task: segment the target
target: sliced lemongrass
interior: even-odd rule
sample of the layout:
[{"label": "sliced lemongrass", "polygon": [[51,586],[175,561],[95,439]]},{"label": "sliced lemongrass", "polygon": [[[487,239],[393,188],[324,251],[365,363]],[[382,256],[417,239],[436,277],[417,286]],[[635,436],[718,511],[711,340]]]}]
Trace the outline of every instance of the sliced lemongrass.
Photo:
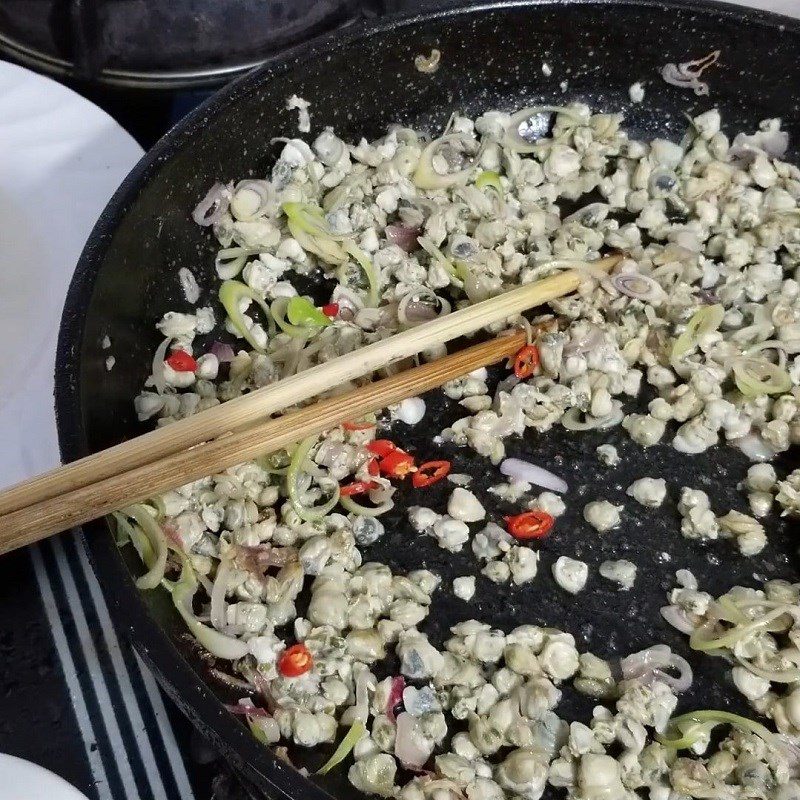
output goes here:
[{"label": "sliced lemongrass", "polygon": [[722,595],[712,606],[714,615],[725,621],[737,624],[749,624],[752,620],[745,615],[733,599],[727,595]]},{"label": "sliced lemongrass", "polygon": [[[118,512],[112,512],[111,516],[115,519],[115,541],[118,546],[121,547],[132,541],[134,536],[133,527],[127,519],[123,515]],[[144,563],[144,558],[141,559]]]},{"label": "sliced lemongrass", "polygon": [[347,260],[347,254],[344,248],[336,241],[328,237],[314,237],[296,226],[293,222],[288,222],[289,231],[304,251],[311,253],[316,256],[322,261],[332,266],[337,266]]},{"label": "sliced lemongrass", "polygon": [[688,322],[685,329],[675,341],[673,345],[671,356],[674,359],[680,358],[684,355],[694,350],[700,337],[708,334],[718,329],[724,317],[724,307],[720,304],[702,306],[694,313]]},{"label": "sliced lemongrass", "polygon": [[778,360],[778,364],[781,368],[785,368],[787,361],[787,352],[793,343],[789,341],[784,341],[773,339],[754,344],[746,349],[744,352],[745,357],[755,356],[765,350],[775,350]]},{"label": "sliced lemongrass", "polygon": [[795,683],[800,681],[800,668],[789,669],[785,670],[769,670],[758,667],[751,662],[741,658],[733,654],[741,666],[757,676],[769,681],[779,683]]},{"label": "sliced lemongrass", "polygon": [[746,358],[734,363],[732,368],[736,386],[745,397],[755,397],[764,395],[779,394],[789,391],[792,386],[791,378],[785,369],[764,359]]},{"label": "sliced lemongrass", "polygon": [[167,338],[160,343],[154,354],[151,368],[152,384],[158,394],[164,394],[166,388],[165,365],[166,352],[173,340],[172,338]]},{"label": "sliced lemongrass", "polygon": [[454,141],[464,142],[463,134],[447,134],[429,143],[423,150],[412,179],[415,186],[421,189],[440,189],[466,185],[473,169],[472,165],[452,173],[442,174],[436,172],[433,166],[433,159],[440,148],[444,145]]},{"label": "sliced lemongrass", "polygon": [[313,204],[296,202],[284,202],[281,207],[289,222],[293,222],[296,227],[314,237],[325,237],[337,241],[345,239],[346,235],[334,234],[329,225],[321,208]]},{"label": "sliced lemongrass", "polygon": [[347,253],[339,242],[347,237],[333,233],[325,218],[323,210],[317,206],[310,204],[295,202],[285,202],[281,207],[287,218],[287,223],[290,232],[303,249],[317,256],[326,263],[333,265],[338,265],[347,259]]},{"label": "sliced lemongrass", "polygon": [[323,504],[312,506],[308,506],[303,503],[300,497],[299,479],[305,470],[305,463],[311,451],[318,441],[318,436],[310,436],[303,440],[294,451],[286,476],[287,493],[292,506],[300,518],[306,521],[313,521],[321,519],[332,511],[340,499],[340,493],[338,485],[335,481],[331,481],[333,490],[329,499]]},{"label": "sliced lemongrass", "polygon": [[369,179],[364,171],[354,172],[346,177],[335,187],[328,192],[323,198],[322,203],[322,207],[325,212],[329,213],[343,207],[349,199],[351,194],[357,187],[359,183]]},{"label": "sliced lemongrass", "polygon": [[152,568],[156,560],[156,555],[150,541],[138,525],[131,524],[128,518],[123,513],[117,512],[112,513],[117,525],[117,544],[121,546],[126,543],[125,536],[127,536],[140,558],[142,562],[148,569]]}]

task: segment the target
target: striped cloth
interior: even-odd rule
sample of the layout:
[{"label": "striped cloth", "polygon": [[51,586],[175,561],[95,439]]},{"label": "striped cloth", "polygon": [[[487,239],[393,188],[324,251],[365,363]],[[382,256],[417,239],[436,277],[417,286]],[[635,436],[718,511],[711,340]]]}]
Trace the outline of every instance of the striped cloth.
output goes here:
[{"label": "striped cloth", "polygon": [[113,626],[100,588],[81,543],[75,535],[62,535],[30,549],[33,567],[93,778],[92,800],[193,800],[195,796],[159,689],[152,675],[126,643],[121,643]]}]

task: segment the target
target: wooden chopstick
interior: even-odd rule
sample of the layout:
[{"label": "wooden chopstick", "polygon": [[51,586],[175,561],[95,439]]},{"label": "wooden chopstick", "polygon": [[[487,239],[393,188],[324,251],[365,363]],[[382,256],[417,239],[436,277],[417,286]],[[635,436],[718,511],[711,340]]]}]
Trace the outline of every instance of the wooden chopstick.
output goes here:
[{"label": "wooden chopstick", "polygon": [[[0,515],[7,515],[144,466],[193,446],[240,430],[286,408],[309,399],[329,389],[421,352],[428,348],[474,332],[488,325],[501,322],[526,310],[574,291],[586,276],[577,270],[567,270],[425,323],[253,392],[39,476],[0,492]],[[594,268],[608,271],[621,260],[622,255],[611,255],[591,263]]]},{"label": "wooden chopstick", "polygon": [[353,390],[345,394],[323,400],[275,419],[259,422],[251,426],[196,445],[130,470],[92,482],[82,487],[0,516],[0,553],[8,552],[121,508],[259,456],[282,449],[304,438],[436,387],[447,381],[515,354],[526,343],[526,333],[518,332],[475,345],[453,354]]}]

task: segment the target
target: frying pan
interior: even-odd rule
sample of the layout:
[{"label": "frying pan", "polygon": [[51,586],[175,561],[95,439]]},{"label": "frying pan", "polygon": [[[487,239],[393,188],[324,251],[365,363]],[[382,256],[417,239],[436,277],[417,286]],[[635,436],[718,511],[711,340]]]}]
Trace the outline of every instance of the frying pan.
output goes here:
[{"label": "frying pan", "polygon": [[[474,115],[491,108],[514,110],[530,104],[584,100],[597,109],[625,112],[631,136],[680,138],[688,124],[684,115],[719,106],[729,132],[754,128],[763,117],[783,116],[794,142],[798,134],[800,22],[722,4],[641,0],[575,0],[571,2],[527,2],[453,9],[347,29],[294,49],[226,88],[168,133],[131,173],[102,215],[79,262],[66,303],[58,346],[56,402],[63,459],[72,460],[141,432],[130,402],[147,376],[158,337],[153,325],[167,309],[190,310],[178,286],[177,269],[190,266],[203,288],[201,303],[213,302],[215,243],[191,222],[190,211],[214,181],[268,174],[277,154],[272,137],[295,134],[295,113],[285,111],[285,98],[295,93],[311,101],[315,131],[331,124],[347,141],[378,134],[397,121],[438,132],[454,109]],[[508,442],[508,454],[527,457],[564,476],[570,485],[567,514],[541,548],[542,558],[538,579],[523,587],[498,587],[480,576],[475,598],[469,605],[451,596],[451,578],[478,570],[470,550],[453,555],[438,549],[433,539],[415,538],[405,521],[405,506],[421,499],[407,490],[386,521],[387,536],[365,551],[365,560],[382,560],[399,571],[425,566],[443,576],[443,586],[423,627],[439,645],[452,624],[475,616],[505,630],[521,623],[546,624],[573,632],[580,647],[611,658],[663,641],[691,659],[696,675],[694,686],[681,700],[682,708],[744,708],[713,659],[698,659],[658,615],[676,568],[692,568],[704,589],[718,593],[734,583],[797,575],[796,552],[786,523],[769,518],[770,546],[755,559],[741,558],[728,541],[703,546],[680,537],[675,502],[682,485],[705,489],[718,513],[744,508],[744,496],[734,488],[747,469],[745,458],[727,446],[698,457],[680,456],[666,444],[644,451],[617,431],[573,434],[561,429]],[[130,552],[118,550],[104,521],[85,526],[85,541],[116,623],[131,639],[171,697],[255,787],[273,797],[353,797],[341,767],[325,780],[307,779],[262,748],[220,704],[237,696],[212,679],[208,663],[189,639],[165,592],[139,593],[130,577],[142,569]],[[412,429],[398,423],[391,435],[425,457],[453,458],[454,470],[477,473],[474,486],[494,519],[513,508],[485,492],[501,476],[471,452],[434,444],[433,436],[460,415],[459,407],[433,392],[425,421]],[[711,76],[711,97],[702,99],[660,81],[660,66],[697,57],[721,48],[722,60]],[[560,553],[581,558],[593,568],[587,589],[575,599],[557,588],[549,567]],[[625,505],[623,527],[601,537],[581,520],[582,505],[601,496]],[[633,479],[646,475],[667,478],[670,497],[660,511],[641,509],[623,493]],[[635,590],[624,594],[597,576],[597,566],[606,558],[628,558],[640,566]],[[558,713],[567,719],[586,718],[593,703],[567,689]],[[413,57],[436,46],[443,52],[442,65],[434,76],[415,71]],[[605,440],[617,445],[623,460],[615,469],[602,468],[593,451]],[[320,748],[291,756],[314,770],[329,753]],[[423,502],[442,511],[449,486],[438,484]],[[645,83],[645,102],[632,105],[627,89],[635,79]],[[109,335],[117,365],[108,373],[101,341]],[[542,62],[552,65],[552,77],[543,76]],[[790,469],[791,454],[777,468]]]}]

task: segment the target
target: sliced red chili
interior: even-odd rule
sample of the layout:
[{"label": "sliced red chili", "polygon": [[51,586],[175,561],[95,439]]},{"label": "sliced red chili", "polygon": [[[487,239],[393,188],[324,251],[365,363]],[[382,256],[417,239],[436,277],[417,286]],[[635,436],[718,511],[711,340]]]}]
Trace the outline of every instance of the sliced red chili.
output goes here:
[{"label": "sliced red chili", "polygon": [[437,482],[445,477],[449,474],[451,467],[451,462],[446,460],[437,460],[422,463],[412,477],[412,483],[415,488],[421,488],[429,486]]},{"label": "sliced red chili", "polygon": [[313,658],[307,647],[303,644],[295,644],[284,650],[279,657],[277,665],[279,673],[286,677],[297,677],[309,671],[313,665]]},{"label": "sliced red chili", "polygon": [[412,455],[397,448],[390,452],[380,460],[379,464],[380,472],[388,477],[403,478],[415,470],[415,461]]},{"label": "sliced red chili", "polygon": [[343,429],[351,432],[356,431],[361,431],[370,429],[375,427],[375,423],[369,422],[353,422],[345,421],[342,425]]},{"label": "sliced red chili", "polygon": [[554,525],[554,518],[549,514],[543,511],[533,510],[516,515],[504,517],[509,533],[516,538],[521,540],[542,538],[547,535]]},{"label": "sliced red chili", "polygon": [[165,361],[175,372],[194,372],[197,368],[197,362],[189,353],[183,350],[175,350]]},{"label": "sliced red chili", "polygon": [[363,494],[369,491],[373,488],[375,488],[375,483],[371,481],[357,481],[340,487],[340,495],[346,497],[356,495]]},{"label": "sliced red chili", "polygon": [[533,375],[540,362],[540,358],[538,348],[534,345],[526,345],[518,351],[515,358],[514,367],[514,373],[517,378],[524,379]]},{"label": "sliced red chili", "polygon": [[323,314],[329,317],[334,317],[338,316],[340,307],[338,303],[328,303],[330,304],[323,305],[321,309]]},{"label": "sliced red chili", "polygon": [[370,442],[365,446],[367,450],[380,458],[384,457],[395,450],[398,449],[394,443],[389,440],[383,439],[377,439]]}]

